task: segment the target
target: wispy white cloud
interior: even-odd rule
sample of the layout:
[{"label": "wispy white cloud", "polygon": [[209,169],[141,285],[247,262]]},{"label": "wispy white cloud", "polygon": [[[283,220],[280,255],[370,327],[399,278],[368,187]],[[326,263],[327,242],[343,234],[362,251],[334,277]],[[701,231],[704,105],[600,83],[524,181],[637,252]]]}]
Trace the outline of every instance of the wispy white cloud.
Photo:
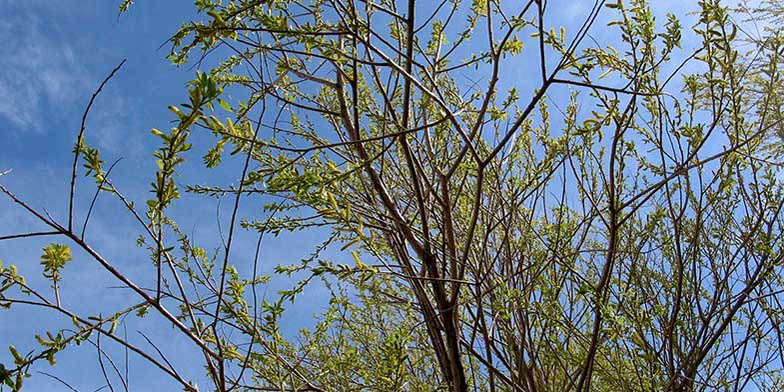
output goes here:
[{"label": "wispy white cloud", "polygon": [[55,107],[68,101],[75,93],[86,86],[87,74],[85,67],[80,65],[70,45],[56,42],[44,32],[42,19],[31,15],[22,15],[0,21],[0,36],[14,38],[5,42],[0,49],[0,67],[3,71],[0,75],[0,115],[21,130],[40,130],[42,117],[47,115],[43,107],[45,101],[51,102]]},{"label": "wispy white cloud", "polygon": [[101,100],[96,106],[97,111],[91,111],[88,127],[88,138],[93,140],[92,144],[102,150],[114,153],[122,153],[125,157],[137,155],[143,153],[145,149],[143,139],[138,136],[142,130],[136,109],[136,105],[133,98],[124,96],[118,93],[115,86],[102,93]]},{"label": "wispy white cloud", "polygon": [[[77,122],[89,96],[106,75],[93,73],[94,68],[105,68],[95,53],[85,53],[85,49],[76,43],[65,41],[54,31],[47,28],[45,18],[29,13],[24,13],[17,16],[0,20],[0,37],[15,37],[0,47],[0,105],[0,119],[6,120],[18,131],[46,132],[47,120]],[[124,96],[114,80],[103,92],[91,111],[88,123],[88,142],[104,150],[116,152],[120,150],[126,154],[138,154],[143,148],[138,138],[127,138],[129,129],[138,125],[139,121],[133,116],[135,103],[132,98]]]}]

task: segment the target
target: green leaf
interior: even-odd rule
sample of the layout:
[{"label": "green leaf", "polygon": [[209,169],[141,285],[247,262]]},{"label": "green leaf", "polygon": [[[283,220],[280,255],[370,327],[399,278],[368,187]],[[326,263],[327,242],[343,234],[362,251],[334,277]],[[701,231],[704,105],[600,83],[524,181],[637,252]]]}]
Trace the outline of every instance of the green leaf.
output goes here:
[{"label": "green leaf", "polygon": [[231,106],[224,100],[220,98],[217,99],[217,100],[220,106],[227,111],[231,112],[232,110]]},{"label": "green leaf", "polygon": [[59,271],[64,267],[67,262],[72,260],[70,248],[66,245],[52,243],[43,248],[40,265],[44,266],[44,271],[43,276],[55,282],[59,280]]},{"label": "green leaf", "polygon": [[0,363],[0,383],[4,383],[9,377],[10,379],[11,372],[5,368],[4,364]]},{"label": "green leaf", "polygon": [[21,356],[13,345],[9,345],[9,350],[13,358],[16,365],[23,365],[25,362],[24,358]]},{"label": "green leaf", "polygon": [[112,323],[110,328],[108,332],[111,336],[113,334],[117,327],[118,323],[118,314],[115,314],[113,318],[112,319]]}]

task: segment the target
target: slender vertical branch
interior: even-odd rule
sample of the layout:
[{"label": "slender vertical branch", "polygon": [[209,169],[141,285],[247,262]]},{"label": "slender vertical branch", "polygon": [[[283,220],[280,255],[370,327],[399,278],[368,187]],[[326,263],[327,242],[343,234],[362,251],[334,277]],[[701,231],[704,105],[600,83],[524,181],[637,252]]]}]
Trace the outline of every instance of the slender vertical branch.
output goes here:
[{"label": "slender vertical branch", "polygon": [[84,133],[86,128],[86,123],[88,114],[96,98],[103,88],[122,66],[127,61],[123,59],[102,82],[97,89],[92,95],[82,117],[80,129],[74,149],[74,157],[72,165],[71,176],[69,200],[68,219],[67,229],[71,231],[73,226],[74,204],[75,193],[76,171],[78,160],[82,149]]}]

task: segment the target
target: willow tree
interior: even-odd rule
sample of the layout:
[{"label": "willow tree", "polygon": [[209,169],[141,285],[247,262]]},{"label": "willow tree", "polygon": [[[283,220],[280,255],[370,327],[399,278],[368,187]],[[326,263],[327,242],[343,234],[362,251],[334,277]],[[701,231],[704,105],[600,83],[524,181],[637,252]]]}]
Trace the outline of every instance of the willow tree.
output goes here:
[{"label": "willow tree", "polygon": [[[749,51],[739,43],[747,37],[717,0],[700,1],[687,28],[672,14],[659,21],[646,1],[586,3],[581,22],[565,19],[555,2],[336,0],[262,1],[196,1],[201,19],[185,23],[170,41],[173,63],[218,64],[200,71],[188,87],[190,102],[172,107],[177,125],[169,131],[152,130],[161,140],[151,198],[141,212],[113,184],[96,151],[80,132],[75,151],[102,190],[119,198],[144,228],[139,243],[151,251],[153,280],[135,284],[85,241],[74,218],[72,191],[68,224],[55,221],[1,188],[52,229],[22,236],[59,234],[86,252],[139,296],[139,304],[117,312],[158,312],[193,342],[215,390],[326,391],[468,391],[694,391],[781,387],[782,347],[782,195],[779,147],[782,38],[771,33]],[[42,339],[43,349],[26,356],[18,355],[15,367],[2,372],[7,381],[72,343],[104,335],[135,350],[192,391],[197,388],[171,367],[112,333],[112,318],[86,319],[24,284],[13,267],[4,269],[4,304],[28,303],[11,294],[22,288],[50,308],[72,317],[77,328]],[[307,259],[280,264],[272,277],[258,276],[259,258],[250,261],[232,255],[237,229],[267,234],[310,231],[324,236]],[[179,229],[170,213],[182,190],[232,202],[225,243],[213,257]],[[207,133],[217,141],[202,158],[205,167],[234,167],[235,186],[181,185],[175,176],[191,153],[190,136]],[[332,294],[328,310],[294,340],[284,338],[285,309],[295,309],[319,280]],[[45,249],[44,266],[57,295],[58,272],[70,257],[69,248],[55,244]],[[262,301],[257,294],[272,278],[292,282],[274,302]],[[256,216],[239,216],[239,204],[258,206]]]}]

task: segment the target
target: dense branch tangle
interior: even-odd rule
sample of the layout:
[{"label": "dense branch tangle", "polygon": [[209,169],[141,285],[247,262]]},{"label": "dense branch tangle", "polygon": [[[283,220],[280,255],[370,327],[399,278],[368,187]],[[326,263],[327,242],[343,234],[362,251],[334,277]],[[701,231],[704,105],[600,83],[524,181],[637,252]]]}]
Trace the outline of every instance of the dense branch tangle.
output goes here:
[{"label": "dense branch tangle", "polygon": [[[779,193],[768,167],[759,163],[760,143],[767,135],[765,99],[744,102],[742,81],[751,80],[730,44],[734,30],[724,10],[710,2],[704,3],[696,34],[706,36],[701,58],[705,72],[686,79],[686,97],[674,97],[664,89],[675,74],[658,76],[663,64],[676,63],[681,26],[670,18],[659,36],[646,4],[609,4],[624,42],[625,56],[584,40],[605,3],[594,3],[580,29],[567,38],[553,24],[547,2],[532,1],[510,4],[475,0],[470,7],[451,3],[321,1],[219,9],[209,25],[193,26],[198,42],[223,43],[239,56],[225,67],[247,63],[244,85],[260,93],[274,79],[271,92],[257,98],[276,101],[281,113],[265,126],[281,144],[269,143],[255,154],[262,167],[254,178],[267,180],[266,194],[285,196],[290,208],[311,208],[319,213],[313,219],[328,224],[379,266],[372,278],[363,275],[356,290],[367,291],[366,280],[393,278],[396,293],[374,294],[404,299],[416,308],[423,325],[417,332],[440,367],[437,375],[423,383],[441,383],[456,391],[472,386],[494,390],[644,390],[708,388],[719,371],[724,382],[751,380],[746,346],[762,347],[768,335],[735,343],[730,332],[742,307],[751,323],[771,334],[770,318],[744,298],[763,288],[775,258],[756,254],[754,242],[778,243],[778,204],[760,203]],[[551,131],[548,99],[556,98],[559,112],[558,131]],[[715,232],[749,234],[715,243]],[[597,84],[599,72],[614,73],[610,86]],[[721,354],[738,358],[735,367],[719,365]],[[291,230],[303,222],[287,219],[280,224]],[[242,142],[220,133],[220,123],[212,122],[224,141]],[[768,364],[771,359],[754,356],[751,364]],[[355,383],[378,385],[342,372]],[[323,374],[324,386],[340,377]],[[568,97],[563,86],[579,87]],[[233,78],[219,68],[216,77]]]},{"label": "dense branch tangle", "polygon": [[[223,121],[207,114],[213,101],[201,99],[179,115],[181,125],[173,140],[208,129],[219,141],[203,159],[208,167],[218,166],[227,143],[246,158],[239,188],[190,187],[191,192],[232,196],[234,204],[263,203],[266,217],[241,221],[244,227],[267,233],[329,228],[324,241],[300,264],[277,267],[280,273],[306,272],[307,276],[272,305],[259,303],[257,275],[243,281],[228,263],[233,230],[226,242],[224,263],[205,273],[198,264],[177,263],[198,289],[200,301],[188,301],[184,290],[157,289],[158,296],[183,302],[186,318],[211,347],[204,350],[210,376],[219,390],[245,387],[256,390],[331,390],[650,391],[717,390],[754,383],[765,388],[782,384],[775,372],[784,358],[780,337],[781,193],[770,135],[780,128],[772,86],[780,82],[777,46],[766,41],[757,54],[743,60],[733,43],[737,32],[726,11],[713,1],[703,1],[691,37],[704,45],[693,54],[680,49],[681,27],[675,17],[658,26],[645,2],[586,4],[581,21],[558,19],[557,4],[545,1],[503,2],[476,0],[469,5],[456,2],[322,0],[198,2],[209,19],[184,26],[172,39],[172,61],[184,64],[192,50],[227,59],[196,82],[218,84],[240,101],[217,101],[233,118]],[[334,296],[316,328],[295,343],[281,338],[279,320],[284,302],[302,293],[314,278],[325,277]],[[160,232],[168,224],[190,249],[185,235],[164,217],[160,202],[149,235],[159,265],[168,259]],[[588,35],[608,22],[619,41],[597,42]],[[354,264],[335,263],[324,255],[342,245],[338,258],[354,259]],[[695,74],[681,74],[687,63]],[[560,30],[567,22],[577,30]]]}]

